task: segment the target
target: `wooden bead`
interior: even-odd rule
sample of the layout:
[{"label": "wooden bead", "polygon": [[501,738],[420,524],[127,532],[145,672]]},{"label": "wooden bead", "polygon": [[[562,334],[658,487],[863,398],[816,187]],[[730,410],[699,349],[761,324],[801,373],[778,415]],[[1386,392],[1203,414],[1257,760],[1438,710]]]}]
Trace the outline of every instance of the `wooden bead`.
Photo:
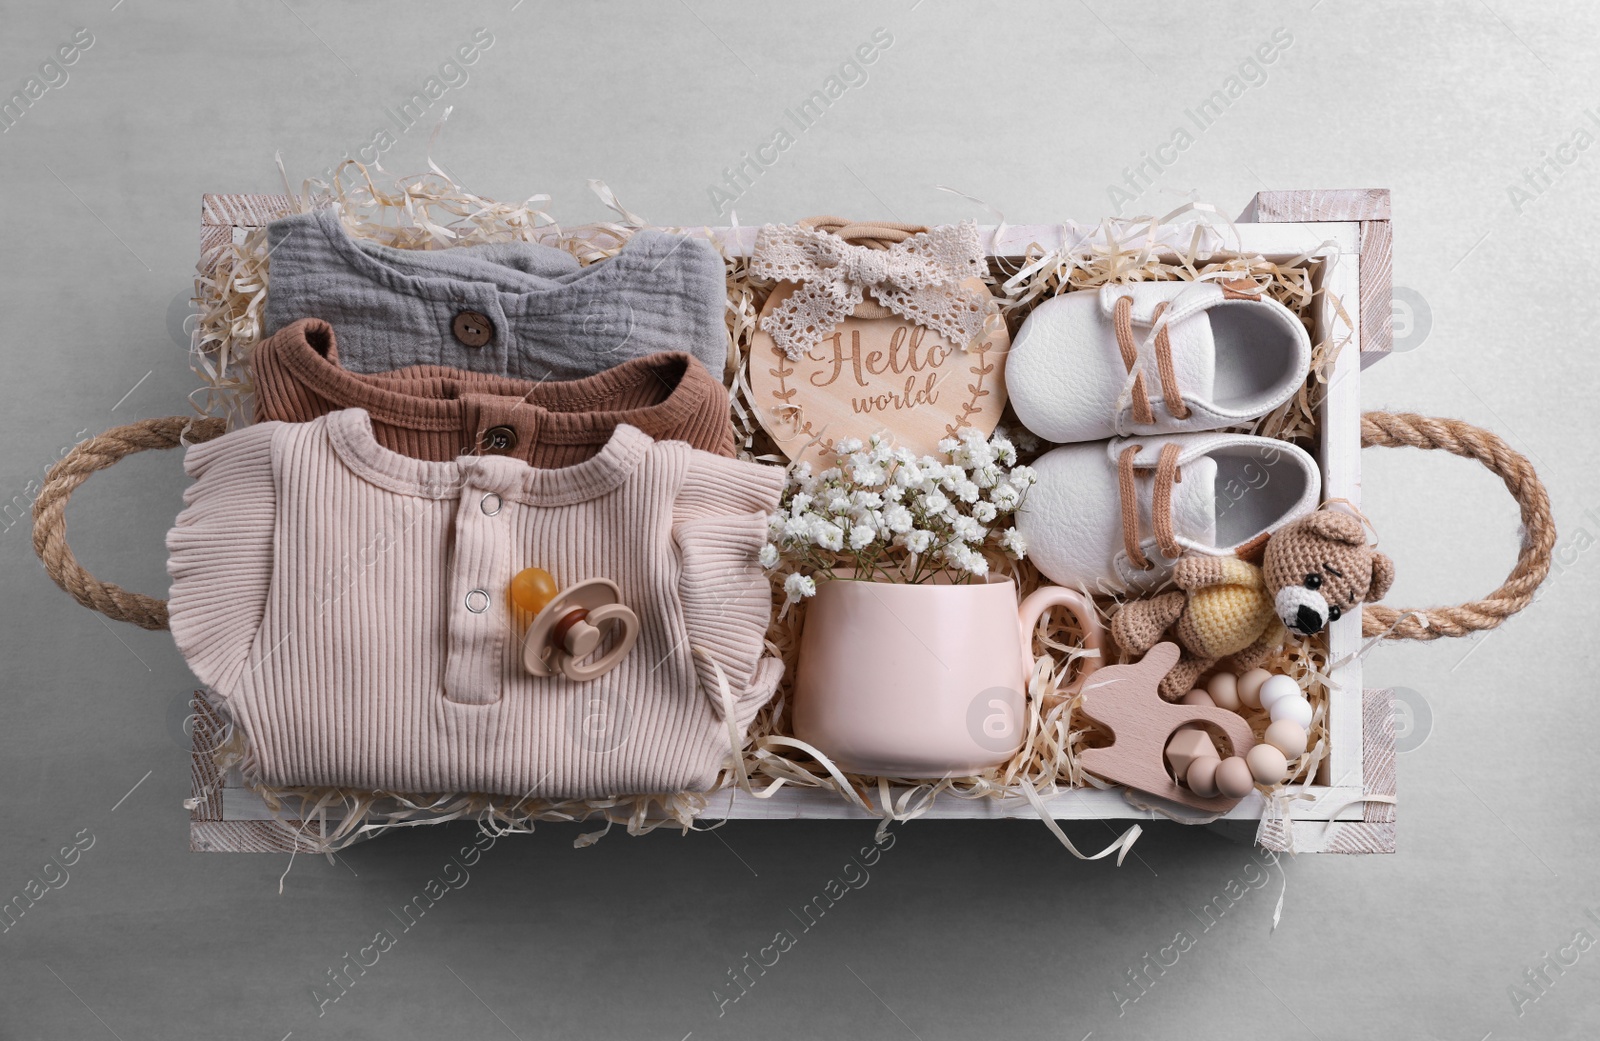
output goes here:
[{"label": "wooden bead", "polygon": [[1185,694],[1179,703],[1186,705],[1214,706],[1215,702],[1205,690],[1195,689]]},{"label": "wooden bead", "polygon": [[1245,758],[1247,764],[1254,779],[1261,784],[1270,785],[1282,782],[1287,772],[1287,761],[1283,752],[1271,744],[1261,743],[1250,749]]},{"label": "wooden bead", "polygon": [[1197,795],[1207,798],[1217,796],[1218,790],[1215,781],[1216,772],[1220,764],[1220,759],[1207,757],[1194,760],[1190,765],[1185,778],[1188,787]]},{"label": "wooden bead", "polygon": [[1214,781],[1221,795],[1233,799],[1242,798],[1249,794],[1254,787],[1254,779],[1251,771],[1244,758],[1237,756],[1232,756],[1220,763],[1215,772]]},{"label": "wooden bead", "polygon": [[1272,675],[1264,669],[1257,668],[1249,671],[1238,678],[1237,685],[1237,692],[1243,705],[1251,709],[1259,709],[1261,705],[1259,694],[1262,686]]},{"label": "wooden bead", "polygon": [[1212,703],[1219,707],[1232,711],[1238,711],[1242,704],[1238,691],[1238,680],[1232,673],[1220,672],[1211,677],[1206,688]]},{"label": "wooden bead", "polygon": [[1263,738],[1265,742],[1277,748],[1290,760],[1295,759],[1304,754],[1308,745],[1308,736],[1306,730],[1291,720],[1283,719],[1271,723],[1267,728]]},{"label": "wooden bead", "polygon": [[1285,721],[1292,722],[1303,728],[1310,728],[1313,716],[1313,711],[1307,699],[1302,696],[1297,695],[1280,698],[1269,706],[1269,716],[1273,722]]},{"label": "wooden bead", "polygon": [[1166,745],[1165,756],[1175,778],[1185,778],[1194,760],[1205,758],[1217,759],[1217,752],[1210,734],[1201,727],[1187,726],[1178,729]]}]

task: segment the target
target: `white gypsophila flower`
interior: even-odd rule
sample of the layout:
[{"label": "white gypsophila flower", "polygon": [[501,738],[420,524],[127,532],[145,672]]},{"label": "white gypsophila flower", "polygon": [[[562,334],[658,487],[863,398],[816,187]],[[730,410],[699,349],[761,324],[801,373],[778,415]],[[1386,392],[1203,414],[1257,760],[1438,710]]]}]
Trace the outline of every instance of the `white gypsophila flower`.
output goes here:
[{"label": "white gypsophila flower", "polygon": [[910,449],[901,446],[894,449],[891,454],[893,459],[902,466],[909,466],[915,464],[917,457]]},{"label": "white gypsophila flower", "polygon": [[783,539],[789,518],[779,513],[775,513],[769,517],[768,526],[768,540],[777,541]]},{"label": "white gypsophila flower", "polygon": [[993,503],[980,501],[974,504],[972,508],[972,516],[978,521],[984,523],[992,522],[998,514],[998,509]]},{"label": "white gypsophila flower", "polygon": [[922,529],[915,529],[899,537],[898,541],[913,555],[920,555],[926,552],[934,542],[934,534],[930,531]]},{"label": "white gypsophila flower", "polygon": [[866,526],[876,531],[884,530],[883,517],[881,511],[872,509],[857,509],[852,516],[852,527]]},{"label": "white gypsophila flower", "polygon": [[965,570],[967,565],[968,559],[972,552],[964,542],[956,541],[943,546],[939,551],[938,555],[953,567]]},{"label": "white gypsophila flower", "polygon": [[980,488],[974,481],[964,479],[958,482],[953,490],[958,499],[967,503],[974,503],[980,498]]},{"label": "white gypsophila flower", "polygon": [[798,516],[808,511],[814,501],[814,496],[808,493],[799,492],[790,500],[790,516]]},{"label": "white gypsophila flower", "polygon": [[788,603],[794,603],[814,595],[816,591],[816,584],[813,578],[799,573],[795,573],[788,576],[783,585]]},{"label": "white gypsophila flower", "polygon": [[897,534],[902,534],[910,530],[913,526],[914,522],[911,512],[903,505],[896,503],[885,508],[883,512],[883,520],[888,529]]},{"label": "white gypsophila flower", "polygon": [[1006,511],[1013,511],[1020,502],[1021,497],[1016,488],[1007,481],[1003,481],[995,486],[990,492],[990,499],[999,510]]},{"label": "white gypsophila flower", "polygon": [[848,538],[850,549],[855,550],[860,550],[872,543],[877,538],[877,531],[876,526],[858,525],[851,528]]},{"label": "white gypsophila flower", "polygon": [[995,461],[1001,465],[1009,467],[1016,464],[1017,452],[1014,443],[1003,434],[997,431],[989,443],[990,447],[994,454]]},{"label": "white gypsophila flower", "polygon": [[951,455],[957,451],[960,447],[960,443],[957,439],[947,437],[940,440],[937,444],[937,448],[940,453],[946,455]]},{"label": "white gypsophila flower", "polygon": [[812,528],[811,535],[812,541],[821,548],[834,552],[840,551],[843,547],[845,539],[845,532],[837,523],[819,518]]},{"label": "white gypsophila flower", "polygon": [[946,523],[953,523],[957,518],[961,516],[959,509],[954,503],[947,505],[941,515]]},{"label": "white gypsophila flower", "polygon": [[863,443],[861,439],[854,437],[849,437],[835,441],[834,448],[835,452],[841,455],[849,455],[860,451],[863,447]]},{"label": "white gypsophila flower", "polygon": [[895,454],[892,445],[880,435],[874,435],[871,444],[871,457],[874,462],[880,465],[886,465],[894,460]]},{"label": "white gypsophila flower", "polygon": [[998,466],[991,464],[977,468],[972,472],[971,479],[979,488],[984,489],[992,487],[1000,480],[1001,474]]},{"label": "white gypsophila flower", "polygon": [[926,514],[930,516],[939,515],[943,513],[949,505],[949,499],[939,491],[929,491],[918,498],[916,505]]},{"label": "white gypsophila flower", "polygon": [[835,466],[827,469],[818,474],[816,480],[821,485],[835,484],[843,478],[843,472],[839,467]]},{"label": "white gypsophila flower", "polygon": [[763,546],[758,555],[758,560],[762,567],[769,570],[777,566],[780,561],[780,554],[777,546],[769,542]]},{"label": "white gypsophila flower", "polygon": [[851,493],[851,499],[852,505],[859,509],[875,509],[881,507],[883,503],[882,496],[876,492],[859,489]]},{"label": "white gypsophila flower", "polygon": [[1024,490],[1032,486],[1037,480],[1036,472],[1032,467],[1024,466],[1016,466],[1011,469],[1008,480],[1013,485],[1020,490]]},{"label": "white gypsophila flower", "polygon": [[1006,554],[1014,559],[1021,559],[1026,555],[1027,545],[1025,537],[1015,528],[1011,527],[1006,529],[1000,540],[1000,547]]},{"label": "white gypsophila flower", "polygon": [[970,552],[964,563],[964,569],[975,576],[982,576],[987,574],[989,570],[988,560],[980,552]]},{"label": "white gypsophila flower", "polygon": [[958,516],[952,522],[952,531],[959,538],[966,542],[973,543],[981,542],[988,535],[988,531],[974,517]]},{"label": "white gypsophila flower", "polygon": [[868,461],[852,466],[851,477],[856,484],[872,487],[881,486],[887,481],[887,474],[883,467],[874,462]]},{"label": "white gypsophila flower", "polygon": [[969,428],[963,430],[960,435],[961,447],[955,454],[955,460],[969,469],[991,465],[994,461],[994,453],[985,437],[976,430]]},{"label": "white gypsophila flower", "polygon": [[809,542],[811,533],[817,516],[809,513],[786,519],[784,523],[783,537],[785,541],[793,543],[802,543]]},{"label": "white gypsophila flower", "polygon": [[851,509],[851,503],[849,495],[839,489],[834,489],[829,494],[824,505],[824,512],[830,514],[839,514],[847,512]]},{"label": "white gypsophila flower", "polygon": [[900,502],[904,497],[906,493],[906,488],[896,484],[892,484],[885,488],[882,494],[885,500],[896,502]]}]

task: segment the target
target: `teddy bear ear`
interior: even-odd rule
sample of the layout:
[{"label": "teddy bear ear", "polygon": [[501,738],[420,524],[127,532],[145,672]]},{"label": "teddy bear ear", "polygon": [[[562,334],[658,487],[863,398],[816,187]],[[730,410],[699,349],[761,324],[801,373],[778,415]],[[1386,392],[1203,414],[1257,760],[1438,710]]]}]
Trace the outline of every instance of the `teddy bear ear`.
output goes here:
[{"label": "teddy bear ear", "polygon": [[1325,539],[1349,545],[1365,545],[1365,533],[1361,523],[1356,517],[1338,510],[1328,509],[1320,509],[1306,516],[1301,521],[1309,531]]},{"label": "teddy bear ear", "polygon": [[1391,558],[1383,553],[1374,551],[1372,555],[1372,572],[1370,585],[1366,598],[1367,602],[1381,600],[1392,586],[1395,576],[1395,567]]}]

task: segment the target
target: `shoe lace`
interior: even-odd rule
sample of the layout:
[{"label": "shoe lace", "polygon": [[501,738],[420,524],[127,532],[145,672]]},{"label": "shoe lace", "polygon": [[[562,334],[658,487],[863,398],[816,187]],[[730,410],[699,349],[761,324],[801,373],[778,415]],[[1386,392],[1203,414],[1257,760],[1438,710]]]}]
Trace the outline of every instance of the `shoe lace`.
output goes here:
[{"label": "shoe lace", "polygon": [[[1178,384],[1167,326],[1161,325],[1157,331],[1154,342],[1157,370],[1167,411],[1173,418],[1187,419],[1191,411],[1183,400]],[[1124,295],[1117,299],[1113,308],[1113,328],[1121,356],[1127,372],[1134,373],[1138,360],[1138,349],[1133,328],[1131,296]],[[1135,422],[1150,425],[1155,420],[1142,371],[1135,375],[1132,391],[1132,412]],[[1152,315],[1152,323],[1158,323],[1168,304],[1164,301],[1157,304]]]},{"label": "shoe lace", "polygon": [[[1179,446],[1168,442],[1160,449],[1155,470],[1151,507],[1154,535],[1161,554],[1170,559],[1180,557],[1182,549],[1177,540],[1172,521],[1172,497],[1173,485],[1181,482],[1181,471],[1178,464]],[[1118,456],[1118,478],[1124,546],[1131,564],[1140,570],[1150,570],[1155,566],[1142,550],[1138,527],[1138,510],[1135,482],[1135,464],[1142,445],[1128,445]]]}]

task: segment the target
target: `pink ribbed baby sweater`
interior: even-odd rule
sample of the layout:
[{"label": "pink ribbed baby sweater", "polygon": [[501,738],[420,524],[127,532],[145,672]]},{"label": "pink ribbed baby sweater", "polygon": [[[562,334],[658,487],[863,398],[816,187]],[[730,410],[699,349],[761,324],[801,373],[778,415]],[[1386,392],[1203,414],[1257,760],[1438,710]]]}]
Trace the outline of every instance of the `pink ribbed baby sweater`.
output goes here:
[{"label": "pink ribbed baby sweater", "polygon": [[[325,785],[419,793],[470,791],[560,798],[703,789],[711,784],[731,745],[713,660],[727,676],[739,735],[774,691],[783,665],[762,651],[770,612],[769,584],[756,559],[781,490],[783,469],[722,458],[678,442],[658,442],[625,424],[593,458],[559,469],[537,469],[501,456],[464,456],[446,463],[410,459],[377,444],[366,412],[350,408],[307,423],[260,423],[188,449],[184,467],[195,480],[168,539],[171,632],[194,673],[214,690],[251,745],[247,773],[269,786]],[[531,619],[506,596],[511,576],[530,565],[547,569],[563,588],[588,578],[611,578],[642,623],[638,644],[614,671],[589,682],[533,677],[522,666],[521,637]]]}]

